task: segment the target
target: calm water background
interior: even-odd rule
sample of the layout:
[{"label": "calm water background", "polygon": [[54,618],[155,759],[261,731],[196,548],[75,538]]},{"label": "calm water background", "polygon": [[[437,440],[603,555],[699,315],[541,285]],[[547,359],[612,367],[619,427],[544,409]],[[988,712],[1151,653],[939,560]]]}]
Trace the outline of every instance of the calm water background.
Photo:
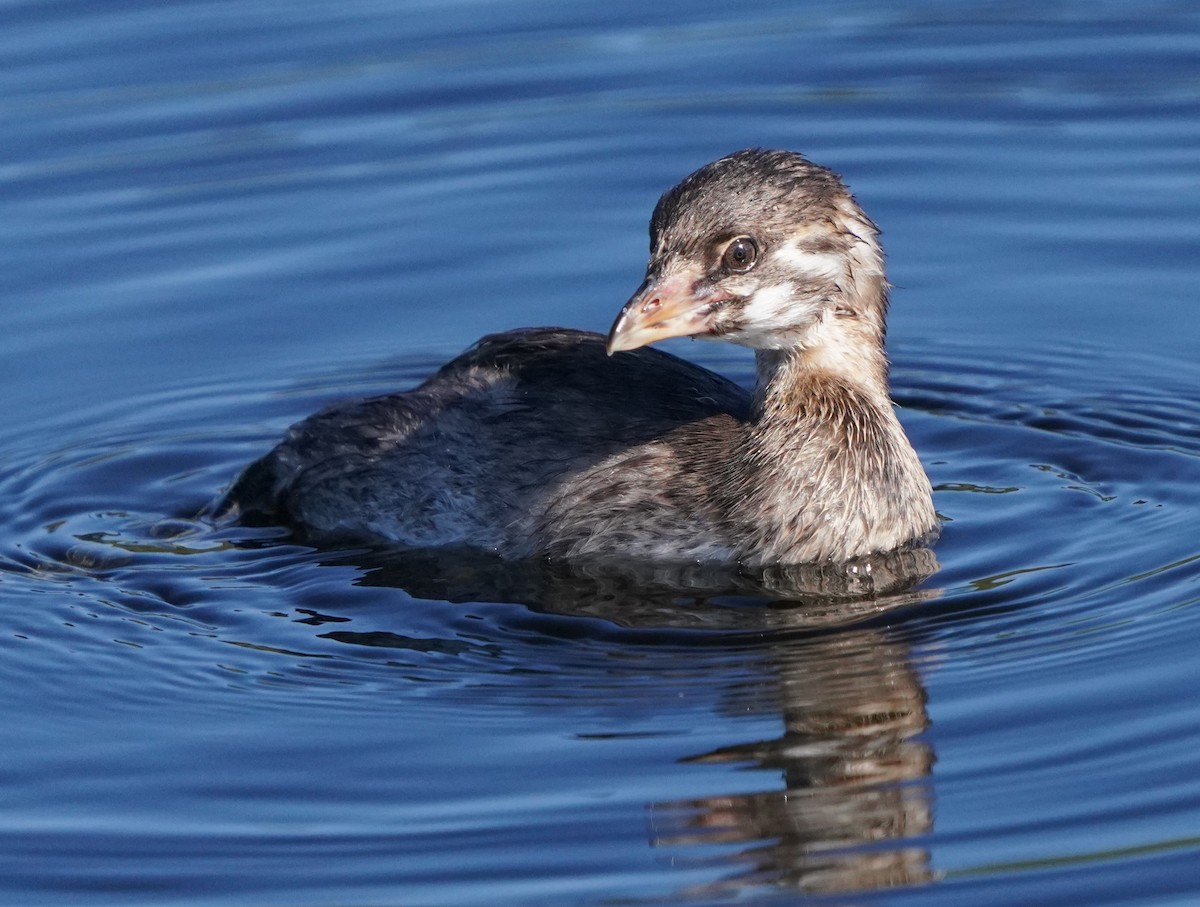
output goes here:
[{"label": "calm water background", "polygon": [[[1193,904],[1200,900],[1200,418],[1196,307],[1200,267],[1200,12],[1184,2],[642,4],[145,2],[38,2],[0,3],[0,651],[0,904],[530,905],[638,903],[1123,904]],[[941,570],[913,596],[815,608],[729,588],[681,589],[669,578],[564,577],[460,563],[379,564],[362,552],[311,552],[272,530],[214,530],[191,517],[291,422],[333,398],[406,386],[488,330],[545,323],[604,329],[642,275],[647,217],[659,193],[701,163],[747,144],[796,148],[842,172],[884,232],[896,287],[890,341],[900,413],[938,488]],[[717,345],[686,344],[681,352],[748,382],[747,358]]]}]

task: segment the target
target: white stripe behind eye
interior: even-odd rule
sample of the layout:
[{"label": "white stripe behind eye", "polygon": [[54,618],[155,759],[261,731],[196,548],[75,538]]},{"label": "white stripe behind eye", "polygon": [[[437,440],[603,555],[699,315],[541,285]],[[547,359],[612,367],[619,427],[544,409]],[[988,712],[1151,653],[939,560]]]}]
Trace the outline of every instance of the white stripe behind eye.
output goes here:
[{"label": "white stripe behind eye", "polygon": [[836,281],[845,274],[846,260],[844,254],[832,252],[818,252],[801,249],[793,244],[785,244],[777,249],[774,256],[780,263],[799,274],[811,275],[815,278]]}]

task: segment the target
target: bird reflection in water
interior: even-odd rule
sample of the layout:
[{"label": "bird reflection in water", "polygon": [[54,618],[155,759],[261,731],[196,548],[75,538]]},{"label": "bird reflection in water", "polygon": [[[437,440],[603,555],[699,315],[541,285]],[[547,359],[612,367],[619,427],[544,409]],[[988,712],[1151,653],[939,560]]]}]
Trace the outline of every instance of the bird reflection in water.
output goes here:
[{"label": "bird reflection in water", "polygon": [[[603,619],[623,627],[650,632],[695,629],[730,631],[743,646],[749,629],[765,641],[755,652],[765,682],[731,686],[723,692],[731,714],[777,712],[784,729],[778,739],[749,742],[687,757],[684,764],[743,763],[756,772],[779,773],[780,788],[650,804],[651,843],[686,865],[693,848],[703,848],[705,865],[711,865],[713,845],[721,845],[729,874],[690,895],[730,894],[745,887],[778,886],[810,892],[862,891],[926,882],[934,878],[927,851],[915,842],[932,831],[933,814],[927,781],[935,754],[922,734],[929,725],[925,692],[902,634],[887,626],[905,609],[929,600],[937,592],[915,587],[939,566],[931,550],[916,548],[840,566],[803,565],[736,575],[706,568],[647,564],[640,571],[626,562],[618,572],[598,565],[524,563],[427,552],[385,556],[358,565],[370,567],[360,583],[403,587],[413,596],[454,601],[514,601],[540,613]],[[731,597],[757,598],[758,607],[729,607]]]},{"label": "bird reflection in water", "polygon": [[862,891],[928,882],[933,878],[926,849],[908,842],[932,831],[933,816],[927,779],[934,759],[932,748],[920,736],[929,724],[923,688],[904,644],[885,631],[872,629],[837,633],[790,646],[783,642],[772,647],[768,656],[777,671],[776,695],[785,730],[779,738],[726,747],[685,760],[694,763],[735,762],[782,774],[783,788],[663,803],[652,806],[654,844],[666,848],[719,844],[746,845],[727,859],[740,867],[734,874],[708,888],[708,893],[754,885],[783,885],[813,892]]}]

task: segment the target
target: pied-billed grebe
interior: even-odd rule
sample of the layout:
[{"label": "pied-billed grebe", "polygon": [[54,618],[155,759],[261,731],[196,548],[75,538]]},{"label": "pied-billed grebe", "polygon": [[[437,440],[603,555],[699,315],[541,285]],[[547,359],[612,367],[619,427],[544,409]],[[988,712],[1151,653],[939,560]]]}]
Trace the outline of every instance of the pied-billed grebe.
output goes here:
[{"label": "pied-billed grebe", "polygon": [[[521,330],[486,337],[412,391],[334,405],[295,425],[277,447],[247,470],[228,496],[226,510],[261,511],[322,536],[381,539],[409,546],[471,546],[509,556],[594,557],[740,562],[748,566],[846,560],[928,540],[938,531],[930,484],[894,413],[888,394],[884,339],[888,289],[876,229],[835,173],[793,152],[752,149],[731,154],[696,171],[660,198],[650,225],[651,254],[644,282],[622,310],[608,336],[556,328]],[[660,339],[681,336],[719,338],[755,349],[758,381],[752,393],[696,365],[644,346]]]}]

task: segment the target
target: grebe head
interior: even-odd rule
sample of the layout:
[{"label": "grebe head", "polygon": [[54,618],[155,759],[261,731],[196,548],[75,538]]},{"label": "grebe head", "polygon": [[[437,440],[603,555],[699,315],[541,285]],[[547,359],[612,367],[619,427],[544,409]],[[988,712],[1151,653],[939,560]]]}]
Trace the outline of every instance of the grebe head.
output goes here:
[{"label": "grebe head", "polygon": [[660,198],[650,225],[650,258],[643,284],[624,307],[608,335],[608,353],[632,349],[669,337],[717,338],[759,350],[846,350],[863,343],[878,348],[882,347],[887,301],[887,287],[877,229],[835,173],[793,152],[748,148],[701,167]]}]

